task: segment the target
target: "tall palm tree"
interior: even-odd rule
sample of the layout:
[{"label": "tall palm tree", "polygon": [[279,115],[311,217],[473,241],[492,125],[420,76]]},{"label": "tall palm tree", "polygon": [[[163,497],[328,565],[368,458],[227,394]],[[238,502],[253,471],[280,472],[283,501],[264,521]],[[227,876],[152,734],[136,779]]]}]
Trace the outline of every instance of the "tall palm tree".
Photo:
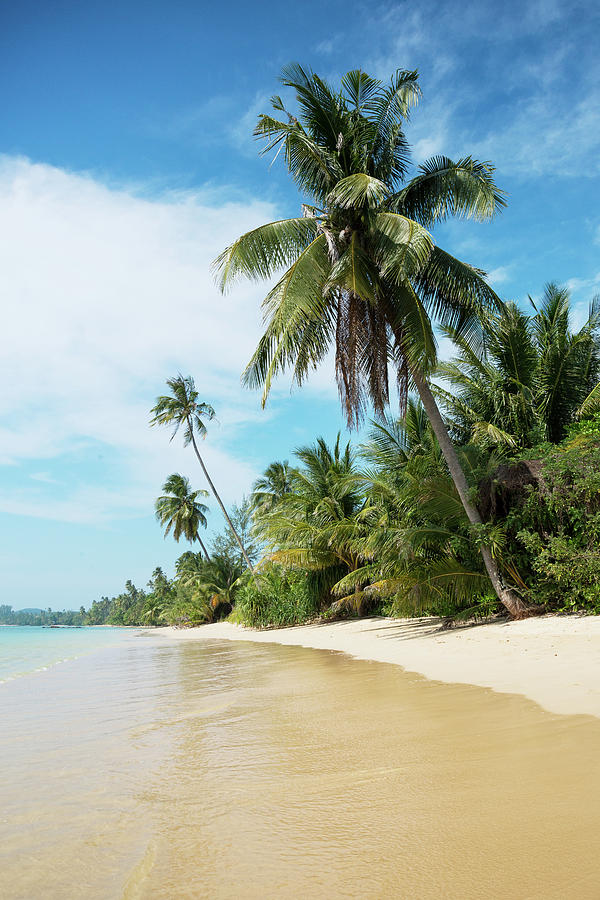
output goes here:
[{"label": "tall palm tree", "polygon": [[[284,69],[281,81],[296,92],[297,114],[288,112],[279,96],[272,99],[274,111],[285,118],[261,114],[254,133],[267,141],[265,151],[282,150],[290,173],[307,200],[301,217],[276,221],[245,233],[214,262],[224,291],[238,275],[262,280],[286,269],[264,300],[266,329],[243,377],[247,386],[262,386],[264,405],[274,377],[290,366],[299,385],[335,345],[337,383],[349,424],[358,424],[368,402],[381,414],[389,400],[388,364],[396,370],[402,405],[411,382],[416,387],[470,522],[480,527],[483,520],[470,498],[468,482],[426,378],[437,361],[432,318],[471,339],[478,333],[477,311],[498,301],[480,271],[450,256],[434,244],[428,228],[452,215],[488,220],[506,203],[494,182],[492,165],[466,157],[455,162],[441,155],[423,163],[414,177],[408,179],[410,151],[402,127],[420,94],[416,72],[397,71],[388,86],[360,71],[347,72],[338,91],[297,63]],[[504,583],[490,548],[482,542],[481,553],[496,594],[514,618],[531,612],[518,595]]]},{"label": "tall palm tree", "polygon": [[163,486],[164,495],[159,496],[155,503],[156,518],[165,528],[165,538],[172,530],[174,539],[178,542],[182,535],[191,543],[198,541],[207,560],[209,560],[208,552],[199,535],[199,527],[206,528],[207,522],[205,514],[209,511],[207,506],[197,501],[197,496],[209,496],[206,490],[191,491],[189,479],[175,472],[166,481]]},{"label": "tall palm tree", "polygon": [[215,414],[213,407],[209,403],[198,402],[198,393],[195,389],[194,381],[191,376],[184,377],[180,374],[174,378],[166,380],[171,392],[170,396],[159,396],[151,411],[152,417],[149,425],[174,425],[171,441],[175,437],[180,427],[184,425],[184,446],[191,444],[209,485],[238,544],[250,571],[254,573],[251,561],[219,495],[199,452],[196,437],[204,439],[206,435],[206,427],[204,420],[209,421],[213,419]]}]

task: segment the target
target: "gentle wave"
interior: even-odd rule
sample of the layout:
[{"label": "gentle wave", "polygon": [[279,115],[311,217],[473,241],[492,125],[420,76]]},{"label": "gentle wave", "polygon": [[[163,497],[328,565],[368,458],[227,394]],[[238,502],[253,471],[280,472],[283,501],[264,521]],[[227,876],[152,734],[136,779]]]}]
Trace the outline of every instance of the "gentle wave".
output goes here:
[{"label": "gentle wave", "polygon": [[30,626],[0,626],[0,684],[19,678],[48,671],[56,665],[76,660],[83,656],[132,638],[132,629],[64,628],[50,628]]}]

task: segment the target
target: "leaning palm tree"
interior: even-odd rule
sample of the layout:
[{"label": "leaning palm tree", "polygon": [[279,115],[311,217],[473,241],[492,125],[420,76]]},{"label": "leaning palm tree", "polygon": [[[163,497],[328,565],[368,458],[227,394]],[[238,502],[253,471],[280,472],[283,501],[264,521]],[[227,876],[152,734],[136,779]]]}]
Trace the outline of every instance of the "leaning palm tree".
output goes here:
[{"label": "leaning palm tree", "polygon": [[191,376],[184,377],[180,374],[173,378],[167,380],[167,385],[171,390],[171,396],[159,396],[151,411],[152,417],[149,425],[174,425],[171,441],[183,424],[184,428],[184,446],[191,444],[207,481],[239,546],[250,571],[254,573],[251,561],[219,495],[199,452],[196,437],[204,439],[206,435],[206,427],[204,420],[211,421],[216,413],[210,404],[198,401],[198,393],[195,389],[194,381]]},{"label": "leaning palm tree", "polygon": [[[388,86],[360,71],[347,72],[338,91],[312,72],[296,64],[283,70],[282,82],[295,91],[297,111],[288,113],[280,97],[272,99],[276,115],[260,115],[254,134],[267,141],[265,151],[282,150],[290,173],[307,200],[301,217],[272,222],[243,235],[214,262],[224,291],[238,275],[261,280],[285,270],[264,301],[266,329],[242,379],[250,387],[263,387],[263,405],[276,375],[291,366],[294,380],[300,385],[334,344],[338,387],[348,423],[357,425],[368,403],[381,414],[389,401],[388,366],[394,368],[403,406],[411,382],[417,389],[470,522],[479,529],[483,521],[471,499],[469,485],[427,380],[436,362],[436,345],[432,320],[472,339],[478,334],[477,311],[498,301],[481,272],[436,247],[428,228],[452,215],[487,220],[506,203],[494,182],[492,165],[466,157],[455,162],[441,155],[423,163],[414,177],[408,180],[410,151],[402,127],[420,94],[416,72],[397,71]],[[481,555],[497,596],[515,618],[531,612],[518,594],[504,583],[490,548],[482,541]]]},{"label": "leaning palm tree", "polygon": [[163,486],[164,495],[159,496],[155,503],[156,518],[165,528],[165,538],[172,530],[174,539],[178,542],[182,535],[191,543],[198,541],[207,560],[210,558],[204,544],[199,535],[199,527],[207,528],[206,514],[208,507],[197,500],[197,496],[208,496],[208,492],[203,490],[191,491],[189,479],[175,472],[166,481]]}]

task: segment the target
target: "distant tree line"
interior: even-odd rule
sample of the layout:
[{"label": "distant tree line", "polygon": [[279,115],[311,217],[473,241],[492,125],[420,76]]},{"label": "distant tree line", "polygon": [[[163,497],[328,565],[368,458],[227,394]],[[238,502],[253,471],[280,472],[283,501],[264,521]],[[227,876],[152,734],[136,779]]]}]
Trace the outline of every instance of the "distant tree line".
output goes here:
[{"label": "distant tree line", "polygon": [[79,626],[85,623],[86,610],[82,606],[79,612],[65,610],[61,611],[54,611],[48,607],[46,610],[36,609],[13,610],[12,605],[0,605],[0,625],[41,626],[60,625]]}]

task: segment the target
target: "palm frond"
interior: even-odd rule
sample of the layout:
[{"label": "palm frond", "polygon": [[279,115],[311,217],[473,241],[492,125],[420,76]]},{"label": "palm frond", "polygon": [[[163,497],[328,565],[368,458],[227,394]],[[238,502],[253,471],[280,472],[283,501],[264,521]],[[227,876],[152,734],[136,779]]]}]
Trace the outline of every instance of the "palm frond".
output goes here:
[{"label": "palm frond", "polygon": [[505,194],[496,187],[493,175],[495,170],[491,163],[479,161],[466,157],[455,162],[445,156],[435,156],[419,166],[420,173],[401,190],[389,198],[389,207],[429,227],[451,216],[487,221],[506,205]]},{"label": "palm frond", "polygon": [[436,319],[442,327],[451,328],[456,335],[464,337],[473,347],[481,343],[481,322],[479,316],[483,310],[493,308],[499,304],[499,299],[491,287],[484,281],[484,272],[456,259],[435,245],[432,250],[425,264],[415,275],[414,284],[430,316]]},{"label": "palm frond", "polygon": [[600,382],[598,382],[584,400],[583,402],[577,411],[578,418],[585,418],[593,416],[600,411]]},{"label": "palm frond", "polygon": [[241,276],[254,280],[263,280],[268,278],[279,269],[292,263],[316,237],[318,226],[318,220],[312,217],[305,216],[300,218],[279,220],[259,227],[241,236],[215,260],[212,267],[217,276],[220,290],[225,291],[235,279]]},{"label": "palm frond", "polygon": [[397,284],[405,282],[422,270],[432,254],[434,245],[430,234],[419,224],[399,214],[379,211],[374,217],[374,227],[369,236],[370,244],[384,276]]},{"label": "palm frond", "polygon": [[374,208],[380,206],[389,192],[388,185],[376,178],[364,173],[356,173],[341,179],[334,185],[327,198],[328,204],[343,209],[356,209],[364,206]]},{"label": "palm frond", "polygon": [[257,349],[242,376],[243,383],[252,388],[263,387],[262,403],[265,404],[275,376],[290,366],[295,366],[295,379],[301,383],[311,365],[316,365],[326,353],[329,344],[328,335],[332,325],[327,316],[327,302],[323,292],[330,269],[325,236],[321,234],[308,246],[269,294],[263,304],[268,318],[266,329]]}]

